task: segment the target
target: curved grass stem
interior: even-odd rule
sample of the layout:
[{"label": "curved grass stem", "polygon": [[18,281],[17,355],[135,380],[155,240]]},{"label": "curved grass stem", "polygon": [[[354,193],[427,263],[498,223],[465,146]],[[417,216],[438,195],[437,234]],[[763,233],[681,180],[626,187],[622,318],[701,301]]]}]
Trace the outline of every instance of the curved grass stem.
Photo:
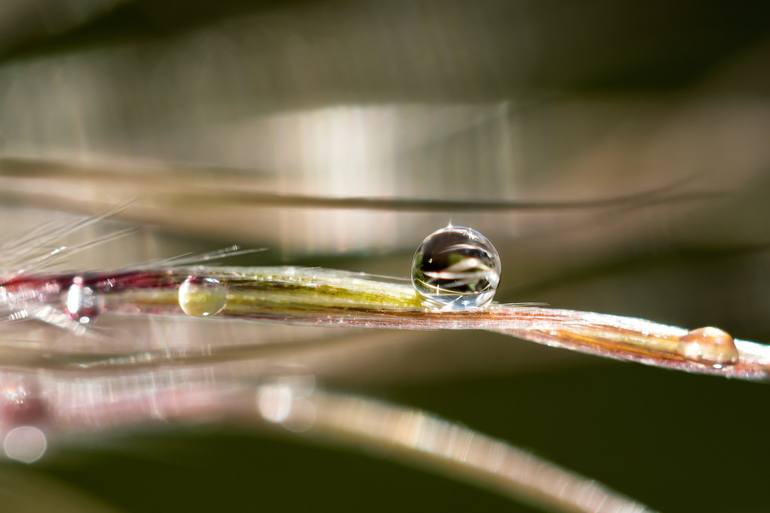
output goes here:
[{"label": "curved grass stem", "polygon": [[[411,286],[396,281],[355,273],[317,268],[278,267],[220,267],[197,266],[162,268],[88,274],[27,275],[6,280],[0,288],[0,301],[7,311],[48,309],[49,315],[61,325],[61,318],[52,314],[61,309],[63,298],[75,279],[99,298],[101,313],[125,316],[186,316],[180,305],[181,285],[190,277],[209,280],[216,288],[186,288],[185,304],[200,305],[202,314],[216,295],[223,301],[214,318],[236,319],[319,326],[421,330],[485,330],[499,332],[546,345],[682,371],[756,380],[767,380],[770,375],[770,349],[765,345],[738,340],[715,328],[693,331],[634,318],[570,310],[520,305],[493,304],[487,308],[462,311],[446,311],[426,307]],[[46,320],[39,312],[36,318]]]}]

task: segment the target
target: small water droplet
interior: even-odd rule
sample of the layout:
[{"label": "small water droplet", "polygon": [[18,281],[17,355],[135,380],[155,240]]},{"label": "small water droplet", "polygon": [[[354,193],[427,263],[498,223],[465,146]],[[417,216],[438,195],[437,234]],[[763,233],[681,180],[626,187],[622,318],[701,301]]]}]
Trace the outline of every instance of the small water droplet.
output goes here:
[{"label": "small water droplet", "polygon": [[738,360],[739,354],[732,336],[719,328],[711,327],[705,327],[693,330],[680,338],[679,353],[688,359],[711,364],[717,368],[727,365],[735,364]]},{"label": "small water droplet", "polygon": [[31,378],[10,375],[6,375],[0,382],[0,427],[4,429],[21,425],[38,425],[47,423],[49,416],[48,404],[41,394],[39,388]]},{"label": "small water droplet", "polygon": [[191,316],[202,317],[206,317],[215,315],[219,313],[225,308],[227,300],[227,287],[222,284],[217,279],[208,277],[188,276],[178,289],[178,301],[181,308],[185,313]]},{"label": "small water droplet", "polygon": [[418,247],[414,255],[411,274],[413,286],[427,303],[454,310],[461,310],[481,307],[489,303],[493,298],[500,280],[501,264],[498,252],[489,240],[479,232],[467,227],[451,225],[429,234]]},{"label": "small water droplet", "polygon": [[98,296],[95,290],[90,286],[86,284],[82,276],[74,277],[67,291],[65,305],[66,311],[70,318],[82,324],[87,324],[93,321],[100,311]]}]

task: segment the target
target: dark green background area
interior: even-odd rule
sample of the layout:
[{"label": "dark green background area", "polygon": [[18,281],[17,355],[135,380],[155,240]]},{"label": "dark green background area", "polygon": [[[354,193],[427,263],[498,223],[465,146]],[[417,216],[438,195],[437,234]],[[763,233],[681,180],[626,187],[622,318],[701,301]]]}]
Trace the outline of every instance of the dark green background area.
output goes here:
[{"label": "dark green background area", "polygon": [[[477,32],[478,41],[467,40],[467,53],[485,49],[485,39],[495,42],[495,59],[480,53],[474,57],[498,67],[473,82],[450,83],[452,63],[448,59],[445,76],[436,75],[429,83],[412,82],[413,77],[401,75],[401,83],[376,83],[372,80],[384,78],[377,73],[347,82],[346,74],[336,76],[335,91],[365,98],[410,94],[423,98],[445,94],[478,98],[502,96],[514,89],[530,90],[563,88],[563,92],[682,89],[709,75],[712,70],[753,45],[762,42],[768,30],[767,16],[770,11],[766,2],[755,0],[739,2],[685,0],[674,2],[663,0],[595,0],[579,2],[560,0],[486,0],[472,5],[460,0],[394,0],[389,2],[338,0],[222,0],[217,2],[178,0],[131,0],[68,30],[53,34],[42,28],[30,29],[26,37],[18,36],[6,48],[0,47],[0,60],[9,61],[122,43],[167,40],[200,28],[252,15],[268,17],[278,13],[281,19],[299,19],[294,34],[276,34],[281,38],[293,38],[311,44],[341,35],[331,25],[326,31],[322,25],[335,19],[369,28],[372,33],[393,31],[391,50],[395,53],[406,50],[415,41],[426,41],[417,34],[403,33],[402,26],[416,20],[427,31],[436,29],[430,25],[436,20],[464,24],[464,36]],[[438,46],[421,50],[444,52],[439,40],[428,39]],[[387,58],[387,54],[362,55],[360,60]],[[304,94],[303,84],[283,84]],[[351,6],[358,6],[356,17],[347,20]],[[452,28],[439,29],[451,38]],[[451,45],[463,41],[442,41]],[[468,58],[458,52],[453,57]]]},{"label": "dark green background area", "polygon": [[[766,512],[767,463],[770,459],[770,417],[764,407],[770,397],[770,389],[765,385],[680,374],[631,364],[600,364],[576,370],[565,370],[514,377],[455,381],[406,387],[366,389],[369,395],[423,408],[505,440],[599,480],[659,510],[673,512]],[[63,448],[34,469],[73,485],[126,512],[291,511],[527,511],[531,509],[475,488],[364,454],[281,436],[257,436],[244,430],[182,427],[165,431],[121,435],[98,442],[94,448]]]}]

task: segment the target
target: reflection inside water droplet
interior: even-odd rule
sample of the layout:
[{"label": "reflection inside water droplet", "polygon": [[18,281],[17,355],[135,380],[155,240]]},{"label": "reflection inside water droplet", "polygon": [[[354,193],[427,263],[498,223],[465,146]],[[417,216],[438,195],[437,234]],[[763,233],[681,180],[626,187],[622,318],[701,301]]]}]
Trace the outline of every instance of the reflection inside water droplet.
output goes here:
[{"label": "reflection inside water droplet", "polygon": [[691,360],[712,364],[715,367],[720,367],[726,365],[731,365],[737,362],[739,357],[738,351],[732,336],[719,328],[709,327],[705,327],[693,330],[680,338],[679,349],[679,353],[683,356]]},{"label": "reflection inside water droplet", "polygon": [[82,324],[87,324],[93,321],[100,311],[98,297],[96,291],[90,286],[86,284],[83,277],[79,276],[74,278],[67,291],[65,303],[65,309],[70,318]]},{"label": "reflection inside water droplet", "polygon": [[447,226],[427,236],[416,250],[412,265],[412,284],[427,303],[449,309],[458,310],[481,307],[489,303],[493,298],[500,280],[501,266],[498,252],[489,240],[477,231],[467,227],[457,226]]},{"label": "reflection inside water droplet", "polygon": [[218,314],[225,308],[227,300],[227,288],[216,279],[207,277],[188,276],[178,289],[178,301],[181,308],[185,313],[191,316],[202,317],[212,316]]}]

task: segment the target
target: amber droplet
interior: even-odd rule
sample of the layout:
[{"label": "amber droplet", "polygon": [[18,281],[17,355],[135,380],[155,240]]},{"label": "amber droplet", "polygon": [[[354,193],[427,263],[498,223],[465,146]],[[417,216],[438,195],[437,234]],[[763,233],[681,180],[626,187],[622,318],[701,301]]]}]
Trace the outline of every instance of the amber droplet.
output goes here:
[{"label": "amber droplet", "polygon": [[739,356],[733,337],[721,329],[713,327],[705,327],[693,330],[681,337],[678,350],[680,354],[688,359],[711,364],[716,367],[735,364],[738,360]]},{"label": "amber droplet", "polygon": [[213,278],[194,276],[192,275],[187,277],[178,289],[178,300],[180,307],[186,314],[196,317],[207,317],[217,315],[226,307],[228,289],[218,280]]}]

